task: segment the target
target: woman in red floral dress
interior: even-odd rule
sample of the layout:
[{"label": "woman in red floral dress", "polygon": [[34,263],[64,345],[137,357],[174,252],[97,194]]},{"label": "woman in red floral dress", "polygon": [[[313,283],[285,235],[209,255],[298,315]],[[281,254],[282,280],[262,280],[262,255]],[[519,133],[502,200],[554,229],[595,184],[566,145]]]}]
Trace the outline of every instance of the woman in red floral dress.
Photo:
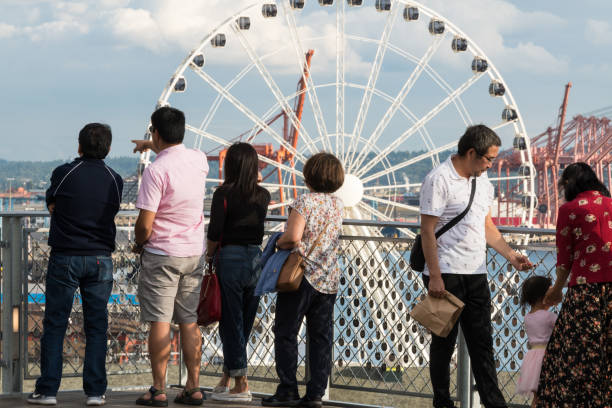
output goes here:
[{"label": "woman in red floral dress", "polygon": [[563,172],[559,185],[564,192],[566,203],[559,207],[556,238],[557,252],[557,280],[545,296],[544,302],[551,306],[562,301],[562,290],[569,276],[568,289],[557,321],[547,347],[542,368],[537,396],[538,400],[537,407],[612,407],[612,202],[609,191],[586,163],[575,163],[568,166]]}]

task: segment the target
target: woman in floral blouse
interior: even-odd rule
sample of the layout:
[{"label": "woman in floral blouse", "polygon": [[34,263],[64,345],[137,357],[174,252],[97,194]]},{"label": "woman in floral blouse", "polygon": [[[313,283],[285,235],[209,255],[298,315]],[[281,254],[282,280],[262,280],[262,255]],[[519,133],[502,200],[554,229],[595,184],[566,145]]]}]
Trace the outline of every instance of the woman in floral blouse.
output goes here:
[{"label": "woman in floral blouse", "polygon": [[[315,244],[306,261],[303,279],[298,290],[294,292],[278,293],[274,328],[276,369],[280,382],[274,395],[262,400],[263,406],[284,406],[321,407],[331,368],[332,354],[333,312],[340,274],[338,259],[340,248],[339,236],[342,226],[343,202],[332,194],[340,188],[344,180],[344,173],[341,163],[334,155],[327,153],[318,153],[309,158],[303,167],[304,181],[310,192],[299,197],[293,202],[285,231],[277,241],[277,246],[284,249],[295,249],[305,256]],[[309,346],[309,360],[310,378],[306,388],[306,395],[300,399],[297,384],[298,348],[297,335],[305,316]]]},{"label": "woman in floral blouse", "polygon": [[556,238],[557,252],[557,279],[546,295],[544,302],[551,306],[562,301],[562,290],[569,276],[569,285],[560,314],[546,349],[537,396],[538,400],[537,407],[612,407],[612,205],[609,191],[586,163],[573,163],[563,171],[559,186],[564,192],[566,203],[559,207]]}]

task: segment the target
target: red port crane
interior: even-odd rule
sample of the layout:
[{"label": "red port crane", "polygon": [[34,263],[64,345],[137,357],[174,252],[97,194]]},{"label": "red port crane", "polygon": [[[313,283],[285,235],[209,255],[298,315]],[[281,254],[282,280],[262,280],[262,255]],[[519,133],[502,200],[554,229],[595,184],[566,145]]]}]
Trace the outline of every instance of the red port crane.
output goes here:
[{"label": "red port crane", "polygon": [[537,196],[539,204],[538,219],[539,224],[543,226],[555,226],[557,219],[557,211],[562,202],[558,186],[558,181],[563,169],[568,165],[575,162],[584,162],[590,165],[599,177],[609,188],[612,178],[612,128],[609,118],[603,116],[599,117],[587,114],[574,116],[572,120],[566,122],[566,115],[569,98],[569,94],[572,84],[568,83],[565,88],[564,98],[559,111],[557,127],[548,129],[532,139],[532,155],[537,174]]},{"label": "red port crane", "polygon": [[531,153],[534,169],[521,166],[518,150],[526,150],[526,143],[523,136],[516,136],[513,150],[507,150],[499,154],[496,164],[498,175],[510,176],[513,172],[523,176],[534,170],[536,175],[535,204],[531,201],[533,197],[523,196],[521,199],[520,184],[507,182],[505,186],[499,183],[498,190],[500,213],[506,207],[509,213],[514,206],[535,206],[537,218],[534,222],[542,227],[555,227],[557,220],[557,211],[563,201],[558,188],[558,181],[564,167],[575,162],[585,162],[593,168],[600,179],[610,188],[612,181],[612,126],[609,119],[603,115],[589,114],[577,115],[568,121],[567,111],[572,83],[567,83],[565,88],[555,127],[550,127],[531,139]]},{"label": "red port crane", "polygon": [[[266,125],[270,126],[278,120],[283,118],[283,137],[286,142],[295,149],[297,148],[301,121],[303,112],[306,93],[306,83],[309,75],[312,57],[315,51],[311,49],[305,55],[305,64],[303,73],[297,85],[297,90],[293,108],[297,121],[297,127],[291,124],[286,112],[282,110],[266,122]],[[294,154],[282,145],[277,149],[270,143],[265,143],[261,144],[253,143],[252,145],[259,155],[263,156],[282,164],[288,162],[293,169],[295,167]],[[208,155],[208,161],[218,161],[219,165],[219,179],[223,178],[223,165],[227,152],[226,148],[219,151],[218,156]],[[275,174],[277,175],[279,185],[283,184],[280,166],[276,171],[271,171],[264,175],[264,181]],[[295,174],[292,174],[293,196],[297,199],[297,183]],[[280,202],[284,202],[285,198],[284,188],[279,187]],[[248,138],[247,142],[251,141],[264,130],[260,128],[256,133]],[[260,171],[264,170],[269,164],[261,161],[260,160],[259,165]],[[247,131],[236,138],[240,140],[251,131]],[[281,214],[285,216],[285,208],[281,206]]]}]

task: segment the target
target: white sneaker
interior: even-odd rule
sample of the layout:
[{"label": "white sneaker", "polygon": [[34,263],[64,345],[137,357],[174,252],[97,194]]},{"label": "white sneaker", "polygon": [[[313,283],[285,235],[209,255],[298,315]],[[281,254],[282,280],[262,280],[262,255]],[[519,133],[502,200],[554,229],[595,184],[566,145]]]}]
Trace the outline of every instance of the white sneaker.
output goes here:
[{"label": "white sneaker", "polygon": [[230,391],[216,394],[212,394],[212,400],[220,401],[243,402],[250,402],[252,399],[252,395],[250,391],[246,391],[241,393],[230,393]]},{"label": "white sneaker", "polygon": [[101,396],[88,396],[86,401],[86,405],[89,406],[100,406],[105,405],[106,401],[105,400],[105,396],[103,395]]},{"label": "white sneaker", "polygon": [[47,396],[34,392],[29,395],[27,399],[27,402],[31,404],[44,405],[52,406],[57,404],[57,400],[55,396]]},{"label": "white sneaker", "polygon": [[213,394],[219,394],[224,393],[229,391],[229,388],[230,387],[217,385],[214,388],[212,391]]}]

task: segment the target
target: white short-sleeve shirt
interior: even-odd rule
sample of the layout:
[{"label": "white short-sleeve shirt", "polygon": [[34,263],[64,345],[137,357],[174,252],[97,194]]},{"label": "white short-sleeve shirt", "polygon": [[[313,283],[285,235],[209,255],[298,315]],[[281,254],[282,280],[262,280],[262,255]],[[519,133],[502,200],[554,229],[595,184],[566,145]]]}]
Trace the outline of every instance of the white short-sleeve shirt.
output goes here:
[{"label": "white short-sleeve shirt", "polygon": [[[439,264],[441,273],[458,274],[486,274],[486,252],[485,219],[488,214],[494,198],[494,188],[488,179],[486,172],[476,178],[476,189],[474,198],[471,208],[461,221],[442,235],[437,241]],[[426,177],[422,185],[420,195],[420,210],[422,214],[440,217],[434,231],[440,229],[456,216],[465,210],[469,202],[471,187],[472,177],[468,180],[457,173],[450,156],[445,162],[431,171]],[[430,275],[426,264],[423,274]]]}]

